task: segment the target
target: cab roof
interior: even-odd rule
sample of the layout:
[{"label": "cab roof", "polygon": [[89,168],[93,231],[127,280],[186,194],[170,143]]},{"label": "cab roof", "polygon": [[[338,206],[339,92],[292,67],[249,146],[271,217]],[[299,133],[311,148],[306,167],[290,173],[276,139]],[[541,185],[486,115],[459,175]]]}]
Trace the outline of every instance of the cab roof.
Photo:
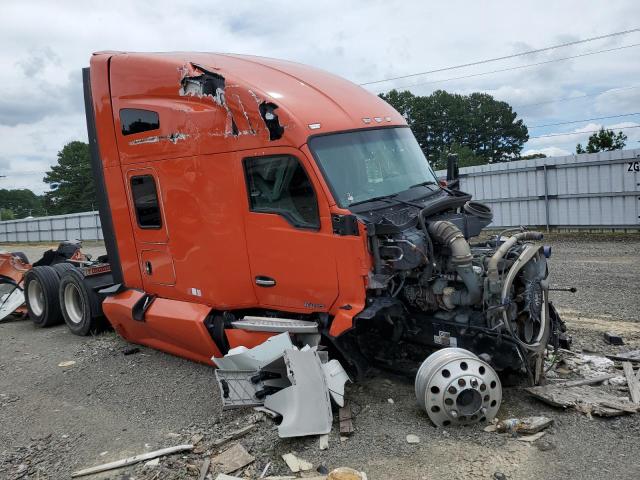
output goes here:
[{"label": "cab roof", "polygon": [[272,104],[288,135],[288,140],[298,145],[305,144],[308,136],[316,134],[381,126],[406,126],[406,121],[397,111],[376,95],[347,80],[322,70],[295,62],[248,55],[191,52],[152,53],[97,52],[92,59],[92,66],[97,62],[109,62],[111,96],[124,99],[160,97],[179,98],[183,101],[193,90],[185,89],[185,82],[190,83],[194,79],[205,81],[206,77],[223,90],[224,95],[211,95],[207,98],[189,99],[216,103],[231,113],[240,129],[241,119],[234,118],[239,116],[250,117],[261,104]]}]

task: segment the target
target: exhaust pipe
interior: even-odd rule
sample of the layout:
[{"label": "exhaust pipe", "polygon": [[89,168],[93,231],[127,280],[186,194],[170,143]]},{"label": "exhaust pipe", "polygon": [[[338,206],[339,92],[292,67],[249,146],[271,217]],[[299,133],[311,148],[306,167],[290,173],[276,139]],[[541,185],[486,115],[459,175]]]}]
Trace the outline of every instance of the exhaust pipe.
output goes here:
[{"label": "exhaust pipe", "polygon": [[428,227],[428,231],[432,238],[445,245],[448,245],[452,253],[452,262],[459,276],[465,284],[466,290],[454,290],[444,296],[445,304],[452,309],[455,305],[462,305],[467,306],[476,304],[481,299],[481,289],[472,267],[472,256],[470,247],[464,236],[458,227],[450,221],[443,220],[429,223]]}]

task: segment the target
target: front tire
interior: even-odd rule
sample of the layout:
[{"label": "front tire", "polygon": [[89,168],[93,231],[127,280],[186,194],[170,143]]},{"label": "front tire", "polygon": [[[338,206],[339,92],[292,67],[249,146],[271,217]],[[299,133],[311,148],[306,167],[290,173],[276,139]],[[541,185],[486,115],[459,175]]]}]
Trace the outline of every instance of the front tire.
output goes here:
[{"label": "front tire", "polygon": [[58,296],[59,277],[57,272],[51,266],[39,266],[33,268],[26,273],[24,283],[25,299],[29,316],[35,325],[39,327],[48,327],[62,323],[63,319],[61,314]]},{"label": "front tire", "polygon": [[85,336],[100,331],[104,325],[104,318],[99,299],[95,292],[88,287],[81,272],[76,269],[70,269],[62,274],[59,289],[59,301],[65,322],[72,333],[81,336]]}]

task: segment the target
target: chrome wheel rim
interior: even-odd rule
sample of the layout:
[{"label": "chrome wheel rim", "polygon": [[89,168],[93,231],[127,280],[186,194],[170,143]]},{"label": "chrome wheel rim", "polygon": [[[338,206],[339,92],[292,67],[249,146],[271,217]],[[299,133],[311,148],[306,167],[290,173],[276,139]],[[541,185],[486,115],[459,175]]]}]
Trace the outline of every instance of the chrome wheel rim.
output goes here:
[{"label": "chrome wheel rim", "polygon": [[29,283],[27,291],[30,309],[35,315],[40,316],[44,311],[45,302],[44,293],[39,281],[34,280]]},{"label": "chrome wheel rim", "polygon": [[71,283],[65,285],[63,293],[65,310],[68,318],[72,323],[77,324],[81,323],[84,309],[84,301],[80,292],[77,286]]}]

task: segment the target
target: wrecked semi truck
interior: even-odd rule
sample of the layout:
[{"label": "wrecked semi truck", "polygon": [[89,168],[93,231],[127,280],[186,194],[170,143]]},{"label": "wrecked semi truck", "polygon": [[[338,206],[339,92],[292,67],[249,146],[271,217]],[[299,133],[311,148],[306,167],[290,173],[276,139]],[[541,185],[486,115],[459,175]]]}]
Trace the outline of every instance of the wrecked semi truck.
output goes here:
[{"label": "wrecked semi truck", "polygon": [[[402,116],[384,101],[359,86],[320,70],[292,62],[250,56],[196,53],[147,54],[106,52],[95,54],[83,73],[88,130],[100,213],[110,269],[100,289],[57,295],[65,319],[75,332],[93,332],[102,313],[123,338],[206,364],[237,346],[252,348],[285,331],[299,344],[321,344],[357,378],[373,365],[417,376],[416,393],[422,406],[444,416],[435,423],[471,421],[499,402],[499,382],[493,369],[539,381],[546,347],[557,342],[562,323],[549,301],[547,250],[534,242],[543,238],[539,232],[519,231],[472,242],[492,220],[491,210],[461,191],[441,185]],[[84,308],[83,302],[98,296],[101,308]],[[446,354],[425,358],[444,346]]]}]

